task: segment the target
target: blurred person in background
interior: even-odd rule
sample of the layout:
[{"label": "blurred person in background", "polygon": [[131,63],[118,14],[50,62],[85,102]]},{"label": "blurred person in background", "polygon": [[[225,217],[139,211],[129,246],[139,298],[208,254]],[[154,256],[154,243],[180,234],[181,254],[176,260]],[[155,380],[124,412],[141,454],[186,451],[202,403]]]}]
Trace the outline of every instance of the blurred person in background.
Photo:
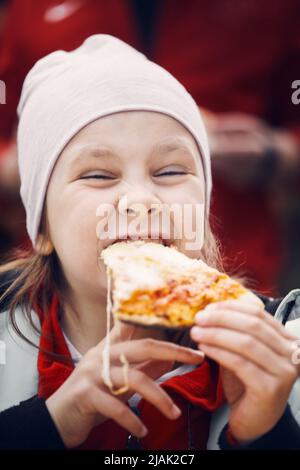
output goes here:
[{"label": "blurred person in background", "polygon": [[[215,188],[212,211],[215,229],[223,247],[228,269],[238,264],[259,289],[269,293],[278,290],[281,278],[285,280],[284,289],[293,287],[283,273],[283,265],[290,266],[290,260],[295,258],[297,243],[293,230],[287,230],[288,222],[299,223],[297,184],[299,161],[300,123],[300,107],[292,103],[292,82],[300,77],[300,39],[298,28],[300,9],[300,0],[222,0],[175,0],[67,0],[63,1],[49,0],[12,0],[0,53],[0,77],[7,85],[7,104],[0,107],[0,136],[2,143],[0,182],[3,194],[18,198],[18,180],[14,134],[16,122],[16,108],[25,74],[38,59],[56,49],[72,50],[91,34],[104,33],[114,35],[127,42],[170,71],[192,94],[201,108],[206,110],[206,123],[209,131]],[[13,231],[12,242],[22,238],[23,218],[20,213],[16,217],[11,210],[12,222],[7,231]]]}]

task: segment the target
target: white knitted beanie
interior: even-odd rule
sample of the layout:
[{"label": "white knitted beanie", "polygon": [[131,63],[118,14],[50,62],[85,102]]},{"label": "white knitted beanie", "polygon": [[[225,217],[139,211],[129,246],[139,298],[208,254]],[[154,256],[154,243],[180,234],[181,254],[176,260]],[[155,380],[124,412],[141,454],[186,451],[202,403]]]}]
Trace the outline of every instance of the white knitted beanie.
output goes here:
[{"label": "white knitted beanie", "polygon": [[40,223],[47,188],[53,168],[60,154],[72,137],[88,124],[101,117],[117,112],[134,110],[155,111],[173,117],[189,130],[198,144],[204,168],[206,185],[206,211],[208,215],[211,189],[211,176],[210,161],[207,137],[201,116],[197,105],[191,96],[181,84],[163,68],[148,60],[145,56],[117,38],[107,35],[92,35],[80,47],[70,52],[57,51],[46,56],[37,62],[27,75],[23,85],[22,92],[18,108],[19,123],[17,136],[19,168],[21,183],[21,196],[26,212],[27,230],[33,245],[35,245]]}]

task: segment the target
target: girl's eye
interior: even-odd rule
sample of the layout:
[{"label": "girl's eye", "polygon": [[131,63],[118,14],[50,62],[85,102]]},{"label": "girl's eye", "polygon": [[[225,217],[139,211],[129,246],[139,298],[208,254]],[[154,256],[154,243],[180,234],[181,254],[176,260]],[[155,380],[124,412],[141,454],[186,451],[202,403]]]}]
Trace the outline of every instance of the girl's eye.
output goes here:
[{"label": "girl's eye", "polygon": [[156,177],[159,176],[170,176],[179,175],[183,175],[188,174],[184,171],[168,171],[155,175]]},{"label": "girl's eye", "polygon": [[103,174],[99,174],[100,173],[96,174],[88,174],[80,177],[79,179],[97,179],[106,180],[110,180],[114,179],[114,177],[109,175]]}]

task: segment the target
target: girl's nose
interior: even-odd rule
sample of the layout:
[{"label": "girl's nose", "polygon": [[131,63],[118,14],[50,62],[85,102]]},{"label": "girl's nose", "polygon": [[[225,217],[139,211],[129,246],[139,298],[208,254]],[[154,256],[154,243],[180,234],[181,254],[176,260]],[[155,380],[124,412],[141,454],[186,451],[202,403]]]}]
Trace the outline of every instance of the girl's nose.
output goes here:
[{"label": "girl's nose", "polygon": [[144,191],[136,191],[134,192],[126,193],[119,199],[118,208],[119,212],[123,214],[127,213],[128,215],[137,216],[147,216],[151,214],[155,214],[160,212],[162,207],[162,203],[156,196],[151,194]]}]

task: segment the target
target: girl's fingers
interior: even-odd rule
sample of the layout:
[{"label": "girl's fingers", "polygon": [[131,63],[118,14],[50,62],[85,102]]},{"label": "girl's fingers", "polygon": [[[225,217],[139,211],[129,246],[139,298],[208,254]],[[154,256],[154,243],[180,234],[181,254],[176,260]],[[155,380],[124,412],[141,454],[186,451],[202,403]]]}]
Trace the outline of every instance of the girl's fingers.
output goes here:
[{"label": "girl's fingers", "polygon": [[221,308],[203,311],[196,315],[195,324],[201,327],[221,327],[247,333],[252,335],[270,348],[276,353],[285,356],[291,356],[292,352],[291,341],[281,334],[266,321],[254,315],[244,314],[244,312],[233,310],[224,307],[224,309]]},{"label": "girl's fingers", "polygon": [[123,403],[115,397],[96,388],[95,387],[91,393],[91,400],[92,400],[94,409],[101,415],[114,420],[122,427],[128,430],[132,434],[139,438],[143,437],[147,434],[147,430],[139,418]]},{"label": "girl's fingers", "polygon": [[174,363],[173,361],[155,361],[151,360],[153,361],[146,361],[135,366],[134,367],[144,373],[149,377],[155,380],[162,376],[166,373],[171,371],[173,367]]},{"label": "girl's fingers", "polygon": [[229,300],[227,301],[219,302],[211,304],[202,311],[211,311],[220,309],[224,309],[243,313],[254,316],[265,321],[280,334],[288,339],[296,339],[294,335],[293,335],[278,321],[274,317],[259,306],[250,303],[237,300]]},{"label": "girl's fingers", "polygon": [[255,364],[251,362],[239,355],[231,351],[221,348],[205,344],[204,343],[201,347],[207,356],[219,363],[223,367],[235,373],[235,374],[241,381],[244,385],[253,388],[257,383],[263,389],[265,383],[267,386],[267,382],[274,381],[274,377]]},{"label": "girl's fingers", "polygon": [[139,340],[133,340],[129,342],[126,342],[113,345],[110,352],[111,361],[119,361],[120,355],[124,353],[129,363],[134,363],[143,362],[149,360],[162,360],[173,361],[191,364],[198,364],[202,362],[204,358],[204,354],[202,352],[168,342],[155,340],[150,338]]},{"label": "girl's fingers", "polygon": [[200,344],[203,351],[202,344],[218,347],[239,355],[254,363],[272,375],[281,375],[287,361],[281,356],[276,354],[264,344],[259,341],[254,337],[245,332],[244,333],[219,327],[209,327],[201,328],[196,326],[191,329],[191,335],[192,339]]},{"label": "girl's fingers", "polygon": [[[173,402],[169,395],[156,383],[144,373],[136,369],[129,369],[128,376],[128,385],[131,392],[137,393],[154,406],[169,419],[175,419],[179,417],[180,411]],[[112,382],[117,389],[124,385],[124,380],[122,368],[114,367],[111,371],[111,378]]]}]

